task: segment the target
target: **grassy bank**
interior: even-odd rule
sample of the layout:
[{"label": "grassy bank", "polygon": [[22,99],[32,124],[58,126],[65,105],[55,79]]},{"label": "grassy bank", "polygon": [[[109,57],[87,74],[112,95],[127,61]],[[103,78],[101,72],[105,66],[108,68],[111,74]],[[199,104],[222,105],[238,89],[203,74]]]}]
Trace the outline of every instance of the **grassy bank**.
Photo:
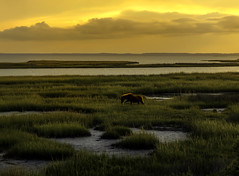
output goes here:
[{"label": "grassy bank", "polygon": [[[8,158],[55,160],[40,173],[29,173],[33,175],[132,175],[232,175],[238,172],[236,164],[238,163],[239,109],[239,73],[197,74],[183,74],[140,76],[67,76],[45,77],[0,77],[0,112],[11,111],[37,111],[45,113],[20,115],[0,116],[0,149]],[[154,150],[150,156],[142,157],[135,157],[131,156],[123,157],[111,157],[106,154],[99,155],[82,151],[77,151],[68,145],[50,141],[47,137],[72,137],[89,135],[87,128],[97,127],[105,132],[106,138],[120,138],[126,135],[123,147],[129,148],[128,144],[135,149],[144,145]],[[128,127],[134,127],[148,129],[155,127],[171,127],[180,128],[189,133],[189,138],[185,141],[166,143],[155,141],[154,136],[132,135]],[[163,95],[168,92],[173,98],[166,101],[156,101],[145,98],[145,105],[131,104],[121,104],[119,96],[127,92],[148,96]],[[222,113],[201,111],[202,108],[219,108],[226,108]],[[11,169],[15,175],[28,175],[27,170]],[[7,175],[11,172],[6,169],[0,175]]]},{"label": "grassy bank", "polygon": [[31,61],[18,63],[0,63],[0,67],[1,69],[16,68],[111,68],[122,67],[126,67],[131,64],[137,64],[137,62],[123,61],[66,61],[48,60],[39,60],[35,61]]}]

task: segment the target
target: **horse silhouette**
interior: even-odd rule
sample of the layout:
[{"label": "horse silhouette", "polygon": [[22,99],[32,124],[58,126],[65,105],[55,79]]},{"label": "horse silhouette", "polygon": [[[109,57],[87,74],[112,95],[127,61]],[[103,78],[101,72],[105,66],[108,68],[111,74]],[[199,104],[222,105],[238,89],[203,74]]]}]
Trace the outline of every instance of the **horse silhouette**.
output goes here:
[{"label": "horse silhouette", "polygon": [[131,102],[129,103],[133,104],[131,103],[135,102],[139,104],[140,103],[144,104],[144,100],[142,96],[140,95],[135,95],[132,93],[129,93],[121,95],[120,100],[121,98],[121,103]]}]

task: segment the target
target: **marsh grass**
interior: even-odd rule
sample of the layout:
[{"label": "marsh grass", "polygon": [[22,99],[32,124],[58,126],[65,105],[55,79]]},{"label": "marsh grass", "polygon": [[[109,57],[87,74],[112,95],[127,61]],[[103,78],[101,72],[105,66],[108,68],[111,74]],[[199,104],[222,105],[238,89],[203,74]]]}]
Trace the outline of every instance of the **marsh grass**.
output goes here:
[{"label": "marsh grass", "polygon": [[108,176],[112,175],[119,176],[138,175],[142,175],[141,169],[139,167],[139,171],[133,168],[135,159],[122,159],[114,157],[109,157],[106,155],[97,155],[91,154],[87,152],[80,152],[76,154],[76,155],[69,159],[65,161],[55,162],[51,164],[46,168],[45,175],[50,175],[55,176],[53,175],[64,176],[80,175],[97,176]]},{"label": "marsh grass", "polygon": [[228,110],[229,116],[228,114],[227,120],[233,123],[234,123],[238,124],[239,122],[239,104],[235,104],[233,105],[232,105],[228,107],[229,111]]},{"label": "marsh grass", "polygon": [[211,137],[227,137],[225,136],[237,137],[239,134],[239,125],[228,123],[225,121],[207,120],[203,121],[194,121],[192,124],[193,135],[202,137],[206,139],[210,138]]},{"label": "marsh grass", "polygon": [[[238,124],[239,110],[238,106],[239,78],[239,73],[196,74],[180,74],[138,76],[82,76],[28,77],[0,77],[0,111],[60,111],[60,112],[26,115],[0,117],[0,147],[2,151],[7,152],[7,157],[35,159],[50,159],[65,160],[55,162],[47,167],[43,175],[131,175],[143,176],[148,175],[222,175],[227,168],[232,170],[231,175],[235,175],[238,161],[237,152],[232,149],[238,138]],[[138,148],[143,141],[154,150],[153,155],[146,157],[120,157],[91,154],[85,151],[75,151],[68,145],[64,145],[38,137],[34,133],[37,128],[47,132],[68,133],[69,125],[79,125],[87,128],[98,126],[105,130],[115,126],[132,127],[151,129],[156,126],[163,127],[178,127],[190,133],[187,141],[180,142],[164,143],[152,142],[156,141],[149,136],[143,137],[127,136],[128,144],[133,145]],[[146,100],[144,106],[126,104],[121,106],[119,96],[128,92],[145,95],[155,95],[169,93],[175,95],[172,100],[161,102]],[[228,107],[223,113],[204,112],[199,109],[207,107]],[[208,96],[204,95],[192,97],[183,95],[183,93],[226,93],[221,96]],[[63,124],[64,128],[60,128],[57,124]],[[235,92],[231,95],[227,92]]]},{"label": "marsh grass", "polygon": [[39,176],[40,174],[38,172],[28,171],[24,168],[18,167],[9,167],[11,168],[7,168],[0,171],[0,176]]},{"label": "marsh grass", "polygon": [[174,167],[174,173],[179,173],[187,168],[195,175],[205,175],[215,173],[222,176],[222,169],[230,163],[230,159],[226,157],[225,153],[231,153],[232,151],[222,143],[233,142],[233,140],[229,138],[225,139],[221,138],[213,139],[208,139],[206,140],[201,138],[195,137],[197,138],[192,138],[187,141],[174,143],[162,143],[158,144],[153,156],[157,161],[157,163],[162,163],[169,166]]},{"label": "marsh grass", "polygon": [[115,127],[111,127],[108,129],[107,130],[102,136],[101,138],[106,139],[118,139],[123,136],[127,136],[132,134],[132,130],[129,128],[122,126],[113,126]]},{"label": "marsh grass", "polygon": [[98,118],[99,117],[88,116],[84,114],[80,113],[70,112],[51,112],[53,113],[36,114],[20,115],[4,116],[0,116],[0,126],[1,128],[5,128],[22,129],[32,131],[34,125],[52,124],[57,123],[55,124],[66,123],[74,123],[87,127],[92,127],[98,124],[98,123],[102,123],[102,119]]},{"label": "marsh grass", "polygon": [[16,144],[18,144],[24,142],[35,140],[37,137],[37,136],[30,133],[25,132],[17,130],[3,129],[1,129],[0,132],[0,151],[2,151],[6,150],[10,148]]},{"label": "marsh grass", "polygon": [[68,144],[61,144],[50,140],[44,139],[39,139],[37,140],[36,140],[24,142],[19,143],[15,145],[7,151],[5,157],[16,158],[33,159],[50,160],[63,159],[71,156],[74,154],[74,150],[72,146]]},{"label": "marsh grass", "polygon": [[66,61],[48,60],[35,60],[31,61],[18,63],[0,63],[0,68],[8,69],[9,68],[110,68],[127,67],[131,64],[136,64],[139,62],[123,61]]},{"label": "marsh grass", "polygon": [[141,132],[143,133],[134,134],[125,138],[114,146],[118,147],[125,148],[133,150],[150,149],[154,149],[159,142],[158,138],[155,135],[146,133],[147,132]]},{"label": "marsh grass", "polygon": [[34,126],[34,131],[38,136],[47,137],[59,138],[68,137],[78,137],[89,136],[91,135],[90,131],[83,126],[79,124],[73,123],[56,123],[54,124],[47,124]]},{"label": "marsh grass", "polygon": [[14,96],[0,97],[0,112],[11,111],[72,111],[86,113],[92,113],[98,111],[98,110],[92,107],[89,107],[87,101],[89,102],[89,100],[85,99],[79,99],[61,98],[61,97],[56,100],[56,98],[53,99],[49,98],[41,98],[40,96],[36,95],[25,95],[21,96],[17,96],[19,97]]},{"label": "marsh grass", "polygon": [[15,68],[133,68],[158,67],[213,67],[234,66],[238,66],[239,64],[237,60],[220,61],[214,60],[209,60],[212,61],[217,61],[217,63],[175,63],[171,64],[167,63],[159,64],[139,64],[138,62],[124,61],[67,61],[47,60],[35,60],[31,61],[18,63],[5,63],[7,62],[0,63],[0,68],[4,69]]}]

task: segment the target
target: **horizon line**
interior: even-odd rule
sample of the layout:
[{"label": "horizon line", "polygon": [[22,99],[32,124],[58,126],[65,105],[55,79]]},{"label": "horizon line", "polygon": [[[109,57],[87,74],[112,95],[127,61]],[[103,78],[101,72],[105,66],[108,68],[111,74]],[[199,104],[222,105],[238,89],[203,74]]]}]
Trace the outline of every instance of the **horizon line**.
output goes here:
[{"label": "horizon line", "polygon": [[72,54],[87,55],[104,55],[114,55],[112,54],[119,55],[131,55],[129,54],[135,55],[139,55],[162,54],[194,54],[215,54],[226,55],[235,54],[239,54],[239,53],[235,53],[227,52],[229,53],[221,52],[223,53],[215,52],[183,52],[154,52],[136,53],[131,53],[125,52],[127,53],[107,52],[96,52],[90,53],[84,52],[80,53],[76,52],[63,52],[65,53],[57,52],[21,52],[13,52],[15,53],[7,52],[0,52],[0,55],[5,54],[40,54],[38,55],[43,54],[70,54],[68,55]]}]

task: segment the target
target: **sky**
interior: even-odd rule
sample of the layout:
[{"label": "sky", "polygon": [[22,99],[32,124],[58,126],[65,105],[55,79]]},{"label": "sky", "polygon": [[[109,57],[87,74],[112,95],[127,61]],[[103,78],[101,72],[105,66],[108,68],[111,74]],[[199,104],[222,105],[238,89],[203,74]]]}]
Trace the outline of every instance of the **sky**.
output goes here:
[{"label": "sky", "polygon": [[153,53],[235,53],[239,53],[239,0],[166,0],[101,0],[99,1],[91,0],[0,0],[0,53]]}]

